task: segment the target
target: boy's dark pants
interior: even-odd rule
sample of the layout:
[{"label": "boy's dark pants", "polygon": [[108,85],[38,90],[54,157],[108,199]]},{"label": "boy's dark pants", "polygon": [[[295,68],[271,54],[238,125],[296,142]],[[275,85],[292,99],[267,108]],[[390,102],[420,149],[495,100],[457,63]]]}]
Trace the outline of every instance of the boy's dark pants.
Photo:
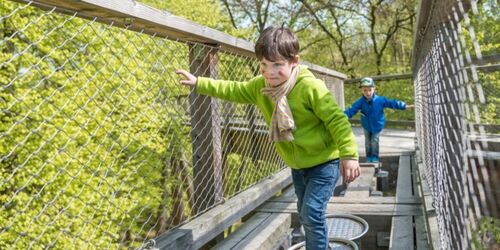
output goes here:
[{"label": "boy's dark pants", "polygon": [[292,174],[293,182],[298,200],[297,205],[300,221],[303,226],[305,231],[306,249],[311,250],[319,249],[323,250],[328,249],[328,234],[325,213],[327,204],[333,193],[334,187],[340,175],[339,166],[339,160],[337,159],[309,168],[297,170],[292,169]]},{"label": "boy's dark pants", "polygon": [[379,160],[379,142],[380,132],[376,133],[371,132],[366,129],[364,129],[365,141],[365,150],[368,163],[369,162],[378,162]]}]

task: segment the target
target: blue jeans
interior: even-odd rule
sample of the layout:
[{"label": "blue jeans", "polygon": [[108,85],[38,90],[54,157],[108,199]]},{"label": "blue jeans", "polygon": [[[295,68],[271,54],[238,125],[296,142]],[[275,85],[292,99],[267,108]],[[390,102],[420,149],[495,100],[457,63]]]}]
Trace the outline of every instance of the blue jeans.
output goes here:
[{"label": "blue jeans", "polygon": [[292,169],[292,175],[295,192],[298,198],[297,205],[300,222],[304,226],[305,234],[306,250],[312,250],[318,249],[323,250],[328,249],[328,234],[325,213],[327,204],[333,193],[333,190],[340,174],[339,169],[339,160],[337,159],[309,168],[297,170]]},{"label": "blue jeans", "polygon": [[365,142],[365,148],[367,160],[368,161],[370,162],[379,160],[379,140],[380,132],[376,133],[373,133],[365,129],[364,128]]}]

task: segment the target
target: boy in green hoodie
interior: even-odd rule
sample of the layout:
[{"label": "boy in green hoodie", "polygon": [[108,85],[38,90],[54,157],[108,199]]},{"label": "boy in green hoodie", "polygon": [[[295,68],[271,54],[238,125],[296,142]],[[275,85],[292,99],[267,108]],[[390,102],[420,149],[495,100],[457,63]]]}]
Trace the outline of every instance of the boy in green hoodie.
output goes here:
[{"label": "boy in green hoodie", "polygon": [[294,33],[287,28],[271,26],[263,30],[255,46],[255,53],[260,62],[260,75],[246,82],[225,81],[195,76],[184,70],[177,70],[176,73],[182,76],[181,84],[191,87],[198,93],[240,103],[250,103],[256,105],[262,113],[269,128],[270,139],[275,143],[278,153],[291,169],[293,182],[298,201],[297,206],[300,220],[305,230],[306,250],[319,249],[323,250],[328,248],[328,240],[325,214],[327,202],[331,197],[339,175],[343,176],[344,181],[351,182],[360,175],[358,160],[358,148],[348,120],[323,82],[315,77],[305,66],[299,65],[299,42]]}]

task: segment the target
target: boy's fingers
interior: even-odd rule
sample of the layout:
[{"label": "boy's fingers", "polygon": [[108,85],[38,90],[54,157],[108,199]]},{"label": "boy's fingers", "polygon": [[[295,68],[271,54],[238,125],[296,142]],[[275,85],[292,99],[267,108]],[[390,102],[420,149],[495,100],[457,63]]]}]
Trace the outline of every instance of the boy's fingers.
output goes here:
[{"label": "boy's fingers", "polygon": [[348,169],[346,172],[346,179],[348,183],[352,182],[352,179],[351,170]]},{"label": "boy's fingers", "polygon": [[360,174],[359,169],[352,169],[350,175],[350,182],[354,181],[359,175]]},{"label": "boy's fingers", "polygon": [[180,75],[183,75],[185,77],[188,75],[185,73],[188,73],[184,70],[176,70],[175,72]]},{"label": "boy's fingers", "polygon": [[175,71],[175,72],[180,75],[182,75],[182,77],[186,79],[190,79],[191,78],[191,74],[188,72],[184,70],[179,70],[181,69]]},{"label": "boy's fingers", "polygon": [[343,179],[343,183],[344,182],[348,181],[346,180],[345,171],[345,166],[341,161],[340,172],[340,173]]},{"label": "boy's fingers", "polygon": [[196,78],[191,74],[188,71],[180,69],[176,69],[178,70],[175,70],[175,73],[182,76],[183,80],[182,78],[179,82],[183,85],[188,86],[193,86],[196,81]]},{"label": "boy's fingers", "polygon": [[347,166],[345,166],[348,164],[345,164],[344,166],[343,164],[342,170],[343,168],[342,174],[344,181],[344,182],[348,183],[350,182],[349,177],[349,170]]}]

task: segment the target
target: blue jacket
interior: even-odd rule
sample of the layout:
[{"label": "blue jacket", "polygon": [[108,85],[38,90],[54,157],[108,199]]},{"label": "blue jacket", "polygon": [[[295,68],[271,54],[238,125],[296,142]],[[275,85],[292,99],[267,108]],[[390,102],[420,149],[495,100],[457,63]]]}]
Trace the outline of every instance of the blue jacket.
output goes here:
[{"label": "blue jacket", "polygon": [[403,101],[395,100],[391,100],[383,96],[379,96],[374,93],[372,99],[369,101],[363,96],[356,101],[353,105],[344,111],[348,118],[352,118],[358,111],[361,111],[361,123],[364,128],[373,133],[378,133],[383,129],[385,125],[385,121],[384,108],[388,108],[404,110],[406,109],[406,105]]}]

